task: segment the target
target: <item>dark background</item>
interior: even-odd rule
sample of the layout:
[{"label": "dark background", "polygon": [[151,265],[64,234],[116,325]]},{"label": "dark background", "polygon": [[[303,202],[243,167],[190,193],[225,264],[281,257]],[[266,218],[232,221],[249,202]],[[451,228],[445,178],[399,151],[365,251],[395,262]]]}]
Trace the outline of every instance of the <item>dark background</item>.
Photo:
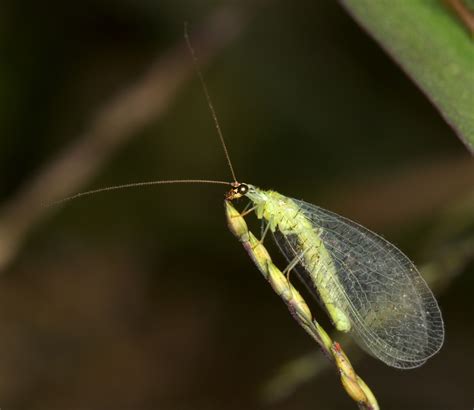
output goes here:
[{"label": "dark background", "polygon": [[[261,401],[261,389],[286,362],[318,348],[294,321],[227,229],[222,204],[225,186],[175,185],[110,193],[71,202],[33,221],[4,269],[0,284],[0,409],[124,409],[201,410],[226,409],[350,409],[356,407],[345,394],[333,369],[328,367],[284,399],[269,404]],[[241,33],[211,60],[203,57],[204,72],[239,179],[326,207],[363,224],[400,246],[420,267],[428,267],[446,322],[446,343],[441,352],[419,369],[400,372],[364,355],[353,365],[374,391],[383,409],[459,409],[472,407],[472,346],[474,342],[472,319],[473,264],[469,262],[473,234],[474,164],[467,150],[419,90],[337,3],[330,1],[274,1],[258,8],[251,2],[236,2],[232,6],[253,16],[241,26]],[[0,18],[0,192],[8,206],[0,216],[0,227],[11,222],[7,210],[20,208],[20,194],[43,169],[56,160],[60,152],[90,128],[99,109],[120,96],[121,91],[140,80],[152,64],[183,43],[183,21],[189,21],[191,34],[222,2],[213,1],[88,0],[79,2],[2,0]],[[197,76],[192,76],[168,99],[165,111],[133,130],[88,181],[67,188],[72,192],[132,181],[185,178],[229,179],[229,174]],[[326,329],[331,328],[321,311],[312,303]],[[50,182],[39,193],[51,190]],[[188,57],[182,63],[192,67]]]}]

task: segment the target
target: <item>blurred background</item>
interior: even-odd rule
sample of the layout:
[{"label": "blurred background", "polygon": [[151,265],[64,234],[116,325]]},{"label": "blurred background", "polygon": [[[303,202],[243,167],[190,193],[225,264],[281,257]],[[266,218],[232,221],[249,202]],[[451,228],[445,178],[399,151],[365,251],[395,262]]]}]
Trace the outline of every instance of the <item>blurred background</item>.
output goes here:
[{"label": "blurred background", "polygon": [[[183,22],[186,21],[223,129],[238,179],[328,208],[365,225],[395,243],[415,261],[437,294],[446,324],[446,343],[441,352],[417,370],[397,371],[359,352],[350,342],[336,335],[384,409],[459,409],[472,407],[472,347],[474,340],[472,317],[474,226],[474,163],[466,148],[413,83],[335,1],[274,1],[254,2],[115,0],[54,1],[45,2],[3,0],[0,18],[0,189],[2,197],[0,216],[0,403],[2,409],[158,409],[162,410],[265,409],[355,409],[341,387],[335,370],[325,362],[316,346],[292,318],[227,229],[223,211],[224,186],[175,185],[115,192],[73,201],[61,207],[43,208],[44,203],[96,187],[143,180],[188,178],[231,179],[201,88],[183,41]],[[332,328],[315,302],[314,313],[327,329]]]}]

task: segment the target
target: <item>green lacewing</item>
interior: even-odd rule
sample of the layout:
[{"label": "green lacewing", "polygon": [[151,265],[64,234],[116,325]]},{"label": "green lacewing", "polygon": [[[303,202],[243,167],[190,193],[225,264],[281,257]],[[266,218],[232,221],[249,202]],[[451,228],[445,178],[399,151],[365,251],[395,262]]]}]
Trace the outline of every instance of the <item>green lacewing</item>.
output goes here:
[{"label": "green lacewing", "polygon": [[286,272],[294,270],[325,309],[334,325],[339,331],[351,333],[362,348],[388,365],[398,368],[413,368],[421,365],[441,348],[444,340],[444,326],[441,313],[435,297],[413,263],[395,246],[370,230],[346,218],[306,202],[288,197],[274,191],[260,189],[250,184],[238,182],[230,158],[209,93],[188,36],[184,33],[232,176],[233,182],[198,179],[151,181],[113,186],[87,191],[59,201],[57,203],[100,192],[135,187],[165,184],[221,184],[231,186],[226,195],[226,201],[232,201],[244,197],[250,201],[251,208],[241,215],[246,215],[252,212],[265,224],[264,234],[270,231],[279,249],[289,262]]}]

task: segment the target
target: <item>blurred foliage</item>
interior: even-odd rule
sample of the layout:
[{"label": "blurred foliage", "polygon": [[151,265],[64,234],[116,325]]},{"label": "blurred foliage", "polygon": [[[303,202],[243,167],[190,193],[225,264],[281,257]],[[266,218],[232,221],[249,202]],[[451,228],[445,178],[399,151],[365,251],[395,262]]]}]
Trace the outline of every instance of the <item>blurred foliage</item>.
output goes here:
[{"label": "blurred foliage", "polygon": [[[469,148],[474,152],[474,58],[473,35],[455,17],[446,6],[449,2],[461,3],[465,0],[450,0],[443,2],[439,0],[423,0],[401,1],[381,0],[377,1],[367,0],[343,0],[342,2],[375,39],[382,45],[414,80],[438,108],[441,113],[459,134]],[[474,11],[470,19],[474,21]],[[468,8],[465,13],[470,13]]]},{"label": "blurred foliage", "polygon": [[[301,331],[226,229],[220,187],[171,186],[103,195],[71,203],[37,229],[0,283],[0,349],[4,354],[0,366],[0,406],[7,409],[103,408],[179,410],[262,409],[258,388],[279,364],[315,347],[313,342]],[[438,248],[426,246],[441,215],[468,196],[474,186],[472,157],[420,91],[334,1],[271,2],[205,73],[239,179],[329,208],[368,226],[405,249],[417,263],[429,262]],[[144,73],[153,60],[182,40],[182,22],[200,22],[220,2],[212,1],[89,0],[71,3],[3,0],[0,21],[0,135],[0,193],[6,201],[32,178],[43,163],[53,160],[62,147],[89,126],[97,109]],[[228,178],[229,174],[197,79],[177,94],[164,117],[138,131],[87,188],[138,180],[190,177]],[[384,409],[406,408],[459,409],[471,406],[469,366],[464,366],[474,340],[471,317],[474,268],[469,263],[439,298],[448,330],[445,348],[419,370],[398,372],[364,356],[356,371],[371,385]],[[281,410],[354,408],[340,389],[336,375],[327,372],[272,408]]]}]

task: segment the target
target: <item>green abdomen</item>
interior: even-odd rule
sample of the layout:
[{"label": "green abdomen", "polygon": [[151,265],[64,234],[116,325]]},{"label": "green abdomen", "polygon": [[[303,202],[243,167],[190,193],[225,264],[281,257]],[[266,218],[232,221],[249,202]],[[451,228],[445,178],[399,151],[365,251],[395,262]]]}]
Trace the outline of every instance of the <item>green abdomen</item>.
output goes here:
[{"label": "green abdomen", "polygon": [[290,263],[297,257],[299,261],[298,265],[302,267],[304,271],[299,273],[308,277],[303,278],[317,293],[321,302],[327,311],[336,328],[341,331],[348,332],[351,327],[350,321],[341,308],[341,302],[344,298],[344,291],[338,279],[336,268],[332,258],[320,237],[321,228],[312,223],[292,199],[272,191],[265,191],[267,200],[257,204],[257,216],[266,220],[270,225],[270,229],[275,233],[274,238]]}]

